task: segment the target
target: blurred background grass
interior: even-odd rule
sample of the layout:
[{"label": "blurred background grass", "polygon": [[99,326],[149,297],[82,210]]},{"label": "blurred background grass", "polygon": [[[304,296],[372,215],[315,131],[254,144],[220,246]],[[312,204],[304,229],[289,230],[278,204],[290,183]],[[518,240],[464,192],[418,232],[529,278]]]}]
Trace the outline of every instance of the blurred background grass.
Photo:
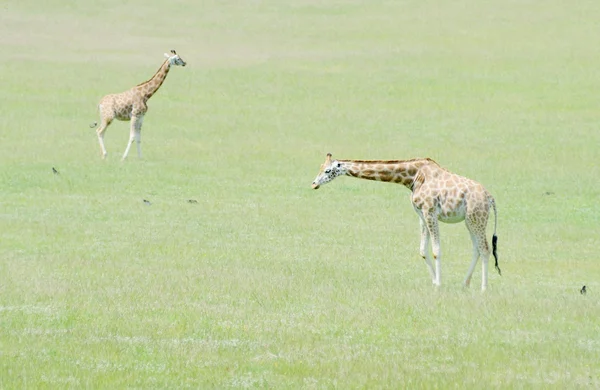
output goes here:
[{"label": "blurred background grass", "polygon": [[[595,258],[599,227],[597,165],[598,49],[589,42],[598,31],[599,6],[590,1],[567,4],[560,2],[327,2],[109,2],[100,3],[8,1],[0,15],[0,200],[0,327],[0,387],[421,387],[598,387],[597,268]],[[471,245],[464,225],[442,225],[443,287],[435,292],[418,252],[419,223],[403,187],[345,178],[315,193],[309,186],[328,151],[338,158],[383,159],[431,157],[450,170],[479,181],[493,193],[498,204],[501,277],[491,273],[489,293],[461,290],[460,283],[469,264]],[[160,91],[151,99],[142,134],[143,160],[118,161],[128,139],[128,123],[114,122],[105,133],[109,159],[102,162],[95,134],[87,125],[97,119],[96,106],[103,94],[121,92],[151,77],[170,48],[176,49],[189,66],[172,70]],[[586,283],[590,292],[584,298],[577,291]]]}]

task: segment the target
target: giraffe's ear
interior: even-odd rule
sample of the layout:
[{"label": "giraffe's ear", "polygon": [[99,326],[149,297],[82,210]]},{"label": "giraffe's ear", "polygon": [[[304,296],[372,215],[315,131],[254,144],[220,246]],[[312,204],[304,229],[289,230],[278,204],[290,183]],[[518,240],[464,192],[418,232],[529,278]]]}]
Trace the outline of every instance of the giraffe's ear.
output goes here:
[{"label": "giraffe's ear", "polygon": [[164,53],[164,55],[166,58],[170,58],[172,56],[168,55],[170,54]]}]

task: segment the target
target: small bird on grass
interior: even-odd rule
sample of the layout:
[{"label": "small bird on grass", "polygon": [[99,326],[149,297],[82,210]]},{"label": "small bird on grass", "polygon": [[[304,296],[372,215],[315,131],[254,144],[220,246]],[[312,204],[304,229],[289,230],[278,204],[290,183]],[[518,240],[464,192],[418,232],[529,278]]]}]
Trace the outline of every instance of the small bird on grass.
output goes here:
[{"label": "small bird on grass", "polygon": [[586,285],[585,285],[581,288],[580,293],[583,295],[585,295],[587,291],[586,289]]},{"label": "small bird on grass", "polygon": [[57,170],[53,167],[52,168],[52,172],[55,174],[59,174],[59,171]]},{"label": "small bird on grass", "polygon": [[143,202],[147,205],[151,205],[151,202],[149,200],[143,199]]}]

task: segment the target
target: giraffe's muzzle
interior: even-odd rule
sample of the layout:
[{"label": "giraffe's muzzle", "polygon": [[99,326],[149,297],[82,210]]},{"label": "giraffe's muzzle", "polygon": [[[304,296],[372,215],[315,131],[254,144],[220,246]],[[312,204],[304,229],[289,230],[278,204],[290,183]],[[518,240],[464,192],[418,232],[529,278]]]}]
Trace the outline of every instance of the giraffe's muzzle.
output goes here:
[{"label": "giraffe's muzzle", "polygon": [[321,186],[315,183],[312,183],[312,188],[316,190],[317,189]]}]

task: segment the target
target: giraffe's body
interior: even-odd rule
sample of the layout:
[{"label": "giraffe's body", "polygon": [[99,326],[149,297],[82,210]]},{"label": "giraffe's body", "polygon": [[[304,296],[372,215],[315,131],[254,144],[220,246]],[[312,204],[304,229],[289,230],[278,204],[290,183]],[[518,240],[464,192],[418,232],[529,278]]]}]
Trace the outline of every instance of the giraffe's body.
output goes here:
[{"label": "giraffe's body", "polygon": [[106,158],[107,152],[104,143],[104,132],[114,119],[125,121],[131,121],[130,132],[130,138],[123,156],[123,161],[127,156],[132,144],[135,140],[137,143],[138,156],[141,157],[141,129],[144,117],[148,109],[147,102],[156,92],[160,87],[164,81],[172,65],[185,66],[186,62],[179,57],[173,49],[170,55],[165,53],[166,59],[159,69],[151,79],[132,88],[124,92],[116,94],[110,94],[103,97],[98,104],[98,108],[100,116],[100,125],[97,130],[97,134],[103,158]]},{"label": "giraffe's body", "polygon": [[[420,219],[421,235],[420,254],[425,260],[435,285],[441,285],[441,262],[440,239],[438,221],[449,223],[465,222],[473,243],[473,254],[472,261],[464,281],[465,286],[469,286],[478,257],[482,257],[482,290],[486,290],[487,284],[488,263],[490,252],[486,232],[490,206],[496,211],[494,198],[481,184],[448,171],[430,159],[419,159],[390,161],[332,160],[329,154],[312,186],[315,189],[339,176],[346,175],[358,178],[402,184],[411,190],[411,202]],[[496,251],[496,213],[495,215],[493,243],[493,253],[496,260],[496,267],[499,273]],[[431,261],[429,253],[430,241],[435,262],[435,270]]]}]

